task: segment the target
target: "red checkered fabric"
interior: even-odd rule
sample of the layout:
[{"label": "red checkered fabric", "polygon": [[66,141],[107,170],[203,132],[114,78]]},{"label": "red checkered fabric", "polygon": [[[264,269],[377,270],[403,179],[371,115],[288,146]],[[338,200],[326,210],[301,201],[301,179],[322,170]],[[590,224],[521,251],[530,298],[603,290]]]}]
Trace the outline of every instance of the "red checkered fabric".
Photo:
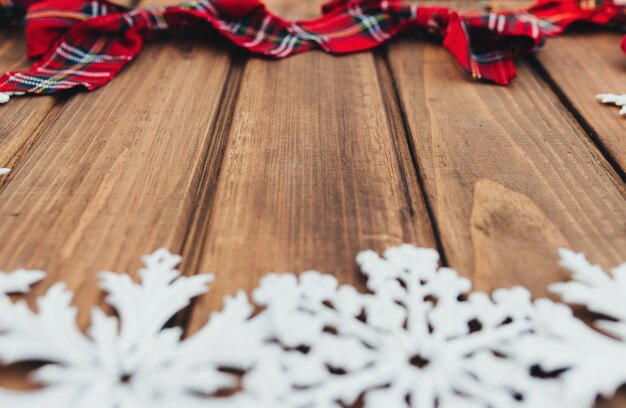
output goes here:
[{"label": "red checkered fabric", "polygon": [[[461,13],[446,7],[435,7],[393,0],[336,0],[324,6],[322,17],[308,21],[287,21],[271,13],[257,0],[210,0],[194,1],[167,8],[153,7],[129,10],[102,0],[46,0],[30,5],[26,19],[26,31],[29,57],[40,58],[30,69],[8,73],[0,77],[0,92],[46,94],[77,87],[93,90],[109,82],[140,50],[144,41],[159,33],[183,28],[208,26],[238,45],[256,54],[279,58],[316,48],[335,54],[349,53],[370,49],[404,32],[427,32],[442,39],[444,44],[465,71],[473,77],[505,85],[516,75],[512,57],[530,53],[543,43],[546,37],[557,35],[573,22],[587,22],[624,28],[626,21],[625,7],[610,0],[542,0],[530,9],[506,12],[479,12]],[[15,6],[7,0],[0,0],[8,11]],[[10,16],[16,12],[7,11],[5,15]]]}]

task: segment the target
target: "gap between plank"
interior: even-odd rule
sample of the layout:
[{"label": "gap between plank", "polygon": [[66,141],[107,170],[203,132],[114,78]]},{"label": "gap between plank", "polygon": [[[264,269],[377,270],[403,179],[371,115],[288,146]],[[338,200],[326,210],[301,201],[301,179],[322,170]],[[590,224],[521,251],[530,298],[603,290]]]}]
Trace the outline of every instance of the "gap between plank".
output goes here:
[{"label": "gap between plank", "polygon": [[[401,99],[396,79],[389,63],[388,50],[386,46],[382,49],[378,50],[374,52],[375,61],[375,65],[384,101],[386,106],[388,101],[387,97],[392,96],[399,111],[403,126],[404,141],[407,145],[409,150],[413,168],[420,187],[420,194],[423,200],[430,222],[433,235],[440,257],[441,266],[449,266],[446,254],[441,237],[435,212],[432,207],[429,197],[425,193],[425,184],[423,176],[420,172],[418,162],[416,150],[411,133],[405,108]],[[389,82],[384,80],[385,76],[389,78]],[[405,181],[403,175],[403,183]]]},{"label": "gap between plank", "polygon": [[[619,163],[606,147],[603,143],[597,132],[593,127],[578,110],[552,77],[548,71],[538,59],[535,55],[529,55],[527,59],[531,67],[536,73],[548,86],[567,110],[571,114],[587,135],[592,143],[599,151],[603,157],[617,174],[623,183],[626,184],[626,171],[620,167]],[[595,97],[595,95],[591,95],[588,97]]]},{"label": "gap between plank", "polygon": [[[240,90],[245,66],[248,60],[241,52],[235,51],[232,57],[231,63],[220,98],[220,101],[209,131],[209,141],[203,153],[203,164],[191,216],[188,222],[181,247],[181,253],[183,260],[181,267],[181,273],[187,276],[199,274],[198,269],[201,257],[200,249],[204,247],[216,185],[221,171],[224,154],[227,144],[235,108]],[[186,332],[197,298],[193,298],[188,307],[175,316],[173,323],[182,327]]]},{"label": "gap between plank", "polygon": [[[401,117],[402,113],[395,100],[393,86],[391,77],[385,68],[383,57],[380,49],[373,52],[374,63],[382,99],[386,112],[387,121],[392,135],[394,154],[398,158],[402,157],[399,151],[399,147],[402,143],[406,143],[405,124]],[[410,214],[413,218],[415,211],[412,201],[410,197],[406,171],[411,169],[406,169],[398,159],[397,164],[403,193],[408,204]],[[398,128],[395,124],[394,116],[399,117],[402,124],[402,129]],[[423,199],[424,195],[420,184],[420,195]],[[411,167],[415,172],[413,159],[411,159]]]}]

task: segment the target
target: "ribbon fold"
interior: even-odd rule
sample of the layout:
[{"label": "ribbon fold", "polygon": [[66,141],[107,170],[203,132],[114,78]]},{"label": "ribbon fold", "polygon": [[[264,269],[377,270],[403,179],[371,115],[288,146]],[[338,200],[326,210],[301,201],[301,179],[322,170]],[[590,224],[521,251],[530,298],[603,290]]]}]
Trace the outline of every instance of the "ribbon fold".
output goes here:
[{"label": "ribbon fold", "polygon": [[[253,53],[275,58],[281,58],[316,48],[334,54],[343,54],[371,49],[404,32],[425,32],[439,38],[464,70],[473,77],[505,86],[515,77],[514,57],[532,52],[542,45],[547,37],[558,35],[574,22],[587,22],[603,25],[626,26],[626,6],[617,4],[612,0],[542,0],[526,10],[499,12],[459,12],[446,7],[427,6],[395,0],[335,0],[325,5],[321,17],[306,21],[287,21],[270,12],[257,0],[211,0],[193,1],[170,7],[149,7],[131,10],[102,0],[31,0],[17,4],[9,0],[0,0],[0,23],[15,19],[29,5],[26,19],[27,53],[29,58],[40,58],[30,69],[6,73],[0,77],[0,93],[47,94],[78,87],[94,90],[108,83],[141,49],[144,41],[160,33],[191,27],[210,27],[239,46]],[[626,52],[626,40],[621,43]]]}]

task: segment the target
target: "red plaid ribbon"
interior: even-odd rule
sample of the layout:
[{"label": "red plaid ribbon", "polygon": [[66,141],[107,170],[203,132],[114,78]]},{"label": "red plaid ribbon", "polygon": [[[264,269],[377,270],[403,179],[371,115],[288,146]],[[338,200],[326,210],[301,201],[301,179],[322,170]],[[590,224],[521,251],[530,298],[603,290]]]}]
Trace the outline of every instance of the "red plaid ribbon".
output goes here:
[{"label": "red plaid ribbon", "polygon": [[[46,94],[77,87],[93,90],[109,82],[140,50],[144,40],[158,33],[193,26],[210,26],[236,44],[254,53],[279,58],[317,48],[336,55],[370,49],[402,32],[425,31],[439,37],[465,71],[473,77],[505,85],[516,75],[512,57],[529,53],[542,44],[545,38],[559,34],[572,23],[579,21],[624,27],[626,22],[625,6],[616,4],[611,0],[542,0],[530,9],[511,12],[481,12],[461,13],[445,7],[426,6],[394,0],[336,0],[324,6],[322,16],[315,20],[290,22],[272,14],[257,0],[201,0],[165,8],[157,7],[129,10],[102,0],[47,0],[29,5],[26,21],[26,31],[29,57],[42,57],[29,70],[6,73],[0,79],[0,92]],[[15,8],[9,0],[0,0],[0,5],[4,4],[4,17],[15,15]]]}]

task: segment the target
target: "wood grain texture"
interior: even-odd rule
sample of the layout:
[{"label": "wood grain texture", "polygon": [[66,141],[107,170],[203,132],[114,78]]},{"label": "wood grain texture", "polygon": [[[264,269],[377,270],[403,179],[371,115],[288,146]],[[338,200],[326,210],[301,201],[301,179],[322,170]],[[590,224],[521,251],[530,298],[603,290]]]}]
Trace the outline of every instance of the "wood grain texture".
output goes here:
[{"label": "wood grain texture", "polygon": [[619,108],[612,106],[603,106],[593,97],[600,93],[626,93],[626,60],[619,45],[622,34],[597,30],[569,32],[564,36],[550,40],[544,49],[537,54],[537,58],[549,78],[573,107],[590,127],[590,131],[624,172],[626,170],[626,120],[618,115]]},{"label": "wood grain texture", "polygon": [[[17,168],[20,160],[28,150],[38,135],[38,128],[43,128],[53,119],[58,107],[64,102],[59,97],[43,96],[34,98],[16,97],[6,104],[0,104],[0,167]],[[26,48],[23,31],[15,27],[0,29],[0,72],[4,72],[28,67],[29,63],[25,56]],[[0,189],[5,179],[6,180],[8,176],[0,176]],[[56,103],[57,109],[53,109]]]},{"label": "wood grain texture", "polygon": [[[183,273],[210,272],[218,275],[209,295],[195,303],[191,314],[179,316],[190,333],[206,322],[209,312],[222,307],[222,296],[253,288],[266,272],[298,272],[311,268],[333,273],[343,282],[361,285],[354,258],[359,249],[379,250],[405,242],[444,249],[447,263],[472,277],[479,290],[522,283],[541,296],[547,283],[566,278],[556,265],[558,245],[586,252],[592,260],[610,266],[623,260],[626,243],[626,192],[622,181],[572,115],[538,74],[523,63],[515,83],[509,89],[481,84],[468,80],[441,46],[410,38],[392,43],[387,57],[382,51],[339,57],[313,52],[277,62],[231,54],[213,34],[203,41],[179,37],[147,46],[136,61],[104,89],[56,103],[54,98],[22,98],[0,109],[0,124],[1,160],[22,159],[0,191],[0,268],[29,267],[49,270],[49,278],[28,297],[29,302],[59,279],[77,292],[80,326],[86,326],[89,306],[101,302],[95,275],[98,270],[135,271],[141,255],[163,245],[184,255]],[[321,0],[268,0],[268,7],[289,19],[318,17]],[[18,66],[23,52],[18,34],[0,43],[0,65]],[[17,389],[27,386],[23,378],[31,366],[0,368],[0,385]],[[601,403],[601,407],[625,407],[623,392],[617,399]],[[541,59],[550,77],[557,83],[554,69]],[[614,109],[595,106],[615,120]],[[593,125],[593,114],[575,107]],[[478,2],[466,2],[463,7],[478,8]],[[150,2],[164,6],[172,0]]]},{"label": "wood grain texture", "polygon": [[509,88],[478,84],[467,78],[455,64],[449,54],[437,45],[404,40],[390,46],[389,59],[407,117],[428,200],[433,210],[448,261],[452,266],[473,277],[477,287],[484,289],[521,284],[531,288],[536,295],[545,294],[545,287],[549,282],[564,279],[565,275],[556,265],[556,248],[560,245],[586,252],[592,261],[611,266],[622,260],[626,241],[626,204],[622,182],[588,139],[585,133],[546,85],[523,62],[519,67],[518,77]]},{"label": "wood grain texture", "polygon": [[[96,272],[103,270],[134,273],[140,265],[140,256],[162,246],[180,254],[192,220],[200,178],[203,173],[218,109],[231,67],[231,57],[221,42],[210,36],[203,40],[179,38],[175,41],[148,44],[135,61],[123,70],[119,77],[102,89],[91,93],[78,93],[65,104],[54,122],[44,130],[0,194],[0,256],[3,270],[24,267],[45,269],[48,273],[46,280],[34,289],[28,301],[43,293],[53,283],[63,279],[76,294],[73,303],[79,306],[79,325],[84,328],[89,320],[88,314],[92,305],[103,300],[97,286]],[[26,388],[25,370],[19,367],[0,368],[0,385],[11,388]]]},{"label": "wood grain texture", "polygon": [[[15,169],[19,166],[21,158],[25,156],[42,131],[50,125],[65,102],[67,96],[54,96],[22,97],[15,97],[8,103],[0,106],[0,167],[7,167]],[[27,68],[33,63],[26,58],[26,41],[23,27],[17,25],[0,29],[0,72],[4,72]],[[115,0],[114,3],[130,6],[135,0]],[[7,178],[12,176],[0,176],[0,188]]]},{"label": "wood grain texture", "polygon": [[321,14],[321,7],[328,1],[322,0],[300,0],[296,1],[284,0],[265,0],[264,3],[269,10],[286,19],[291,20],[313,19],[319,17]]},{"label": "wood grain texture", "polygon": [[[164,245],[174,252],[181,252],[192,219],[199,181],[212,145],[214,124],[231,67],[230,50],[213,35],[203,34],[200,39],[179,38],[147,45],[134,62],[124,69],[118,78],[102,89],[91,93],[78,93],[64,105],[55,107],[59,114],[43,126],[40,134],[34,132],[36,115],[54,102],[51,98],[17,98],[8,104],[0,117],[0,139],[18,140],[23,133],[28,141],[38,137],[30,151],[24,151],[23,158],[0,193],[0,270],[8,270],[18,267],[42,268],[48,272],[48,277],[27,298],[30,302],[56,281],[63,280],[76,292],[74,304],[79,305],[79,326],[87,326],[90,306],[102,301],[97,285],[96,272],[103,270],[134,272],[140,265],[140,256]],[[18,67],[24,51],[22,35],[16,33],[9,41],[0,43],[0,56],[6,55],[6,66]],[[20,366],[0,369],[0,386],[19,389],[29,387],[24,377],[28,370]],[[166,5],[164,1],[150,1],[152,5]],[[4,146],[0,151],[0,159],[8,153]]]},{"label": "wood grain texture", "polygon": [[[571,110],[576,113],[598,145],[619,168],[623,179],[626,174],[626,120],[618,115],[619,108],[612,106],[603,106],[594,96],[600,93],[626,93],[626,59],[620,47],[620,41],[623,34],[613,30],[588,26],[579,26],[568,29],[563,35],[548,40],[544,48],[536,54],[537,67],[540,73],[559,94]],[[490,3],[494,9],[514,9],[523,7],[533,3],[526,0],[497,0]]]},{"label": "wood grain texture", "polygon": [[[369,248],[381,251],[390,245],[406,242],[432,247],[434,243],[429,221],[411,162],[399,113],[396,106],[382,96],[381,88],[392,85],[377,69],[374,56],[369,52],[340,58],[312,51],[280,61],[252,58],[245,68],[221,171],[207,218],[204,245],[197,249],[202,254],[197,270],[214,272],[216,276],[212,295],[201,299],[195,307],[190,326],[192,331],[204,323],[209,311],[222,307],[222,294],[234,294],[237,289],[251,290],[266,272],[299,272],[311,268],[334,273],[342,282],[355,283],[359,280],[354,259],[358,251]],[[313,16],[317,8],[291,17]],[[270,7],[281,13],[281,4],[275,1]]]},{"label": "wood grain texture", "polygon": [[[13,97],[9,103],[0,106],[0,166],[11,167],[13,171],[9,177],[15,174],[21,159],[26,156],[28,152],[39,136],[43,132],[53,123],[69,96],[65,95]],[[0,28],[0,72],[26,69],[33,63],[26,58],[26,39],[23,26],[16,24],[11,26]],[[129,0],[114,0],[113,3],[129,6],[134,2]],[[0,177],[0,188],[7,177]],[[4,238],[0,242],[4,243]]]},{"label": "wood grain texture", "polygon": [[0,258],[4,270],[20,266],[47,269],[48,277],[43,285],[38,285],[33,295],[41,294],[51,283],[61,279],[67,282],[70,289],[79,289],[74,302],[81,306],[80,324],[85,325],[89,307],[100,298],[95,273],[100,270],[133,271],[139,266],[139,256],[164,245],[174,252],[180,251],[189,226],[200,177],[212,135],[210,133],[230,68],[230,53],[220,45],[210,44],[208,40],[179,39],[175,41],[147,45],[138,58],[107,86],[95,92],[76,94],[64,107],[54,122],[43,133],[0,194]]}]

